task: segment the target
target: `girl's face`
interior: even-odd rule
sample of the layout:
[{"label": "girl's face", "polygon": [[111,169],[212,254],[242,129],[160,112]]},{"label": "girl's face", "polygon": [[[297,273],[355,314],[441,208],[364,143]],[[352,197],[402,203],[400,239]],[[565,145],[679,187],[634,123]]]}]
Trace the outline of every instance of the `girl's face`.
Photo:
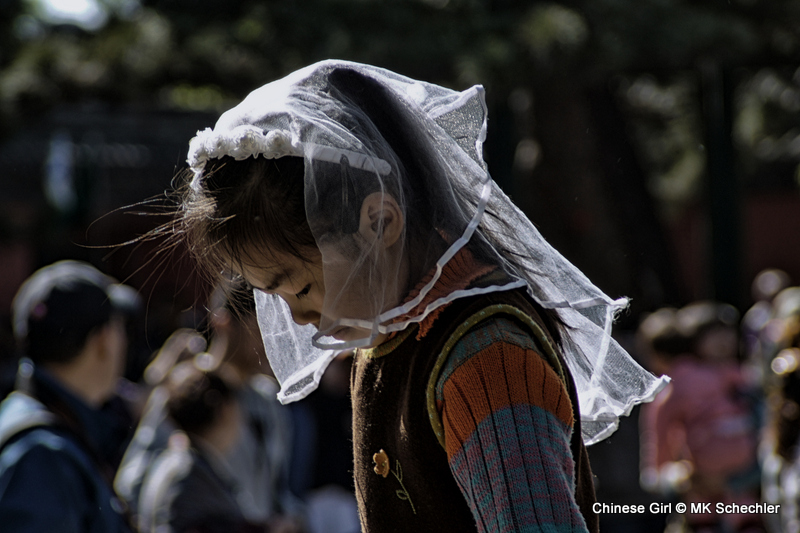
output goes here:
[{"label": "girl's face", "polygon": [[[281,252],[269,254],[247,254],[257,260],[241,266],[240,274],[252,287],[281,297],[288,305],[294,321],[301,325],[312,324],[325,335],[345,342],[370,337],[370,323],[383,312],[398,305],[405,295],[408,278],[408,266],[404,251],[404,216],[396,200],[388,194],[377,192],[367,196],[362,203],[358,231],[345,237],[338,236],[334,239],[322,238],[318,248],[302,250],[306,260]],[[365,321],[364,327],[345,326],[337,322],[342,319],[355,319]],[[383,341],[382,336],[374,340],[373,344]]]},{"label": "girl's face", "polygon": [[[311,324],[328,335],[342,341],[361,339],[369,336],[370,330],[345,326],[331,326],[339,318],[356,318],[373,319],[380,311],[371,310],[369,287],[361,286],[365,278],[353,277],[345,274],[352,266],[348,260],[328,253],[324,262],[321,252],[315,250],[308,262],[290,254],[276,253],[262,260],[259,265],[242,264],[239,273],[252,288],[278,296],[286,302],[296,323],[302,325]],[[326,274],[330,281],[327,285],[328,297],[326,301]],[[351,280],[345,288],[341,284],[342,280]],[[382,342],[383,338],[379,337],[376,342]]]},{"label": "girl's face", "polygon": [[308,262],[290,254],[276,253],[269,258],[264,257],[259,265],[241,264],[239,273],[252,288],[281,297],[289,306],[294,321],[301,325],[312,324],[319,329],[321,321],[325,291],[321,256],[317,251]]}]

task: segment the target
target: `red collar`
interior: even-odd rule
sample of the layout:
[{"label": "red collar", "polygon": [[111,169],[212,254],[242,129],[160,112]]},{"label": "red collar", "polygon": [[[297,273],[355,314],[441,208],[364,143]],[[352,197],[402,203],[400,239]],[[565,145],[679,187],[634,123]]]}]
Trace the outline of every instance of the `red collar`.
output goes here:
[{"label": "red collar", "polygon": [[[456,254],[443,268],[441,275],[434,285],[419,304],[408,313],[396,318],[393,322],[399,322],[421,314],[428,305],[434,301],[456,291],[467,288],[473,281],[488,274],[498,267],[494,265],[486,265],[478,262],[467,248],[462,248]],[[435,321],[444,309],[449,306],[451,302],[435,309],[420,322],[418,331],[416,336],[417,340],[422,339],[431,329]],[[422,289],[435,275],[436,269],[434,268],[420,281],[404,300],[404,304],[416,298]],[[389,335],[390,339],[395,336],[396,332]]]}]

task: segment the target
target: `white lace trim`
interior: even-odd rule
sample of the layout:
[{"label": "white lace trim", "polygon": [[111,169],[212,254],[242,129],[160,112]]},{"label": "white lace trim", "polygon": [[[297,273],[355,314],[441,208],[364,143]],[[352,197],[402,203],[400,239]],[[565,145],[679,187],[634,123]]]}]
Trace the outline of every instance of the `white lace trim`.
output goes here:
[{"label": "white lace trim", "polygon": [[269,159],[275,159],[287,156],[302,156],[306,153],[313,159],[336,163],[340,163],[344,160],[352,167],[375,172],[385,176],[391,172],[391,165],[385,160],[348,150],[301,142],[294,140],[289,132],[281,130],[271,130],[265,133],[262,129],[251,125],[242,125],[227,131],[220,131],[207,128],[201,131],[191,140],[187,161],[194,174],[191,186],[197,190],[200,186],[199,181],[208,160],[229,156],[237,160],[260,156]]}]

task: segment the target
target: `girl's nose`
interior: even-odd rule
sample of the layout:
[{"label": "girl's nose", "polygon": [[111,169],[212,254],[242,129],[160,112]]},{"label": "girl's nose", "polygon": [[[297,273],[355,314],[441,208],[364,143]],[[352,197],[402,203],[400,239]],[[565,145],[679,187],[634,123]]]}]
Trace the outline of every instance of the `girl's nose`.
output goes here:
[{"label": "girl's nose", "polygon": [[320,317],[320,313],[312,309],[305,308],[302,304],[303,303],[296,302],[292,303],[289,303],[290,310],[292,315],[293,321],[299,325],[314,324],[318,326]]}]

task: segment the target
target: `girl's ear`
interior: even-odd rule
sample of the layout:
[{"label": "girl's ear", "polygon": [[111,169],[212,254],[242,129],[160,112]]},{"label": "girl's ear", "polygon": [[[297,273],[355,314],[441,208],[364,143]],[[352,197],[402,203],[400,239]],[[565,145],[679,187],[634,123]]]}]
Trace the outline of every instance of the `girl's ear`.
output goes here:
[{"label": "girl's ear", "polygon": [[381,192],[375,192],[368,195],[362,203],[359,224],[359,234],[368,242],[380,242],[383,248],[387,248],[396,243],[402,234],[404,227],[404,216],[397,202],[391,195]]}]

